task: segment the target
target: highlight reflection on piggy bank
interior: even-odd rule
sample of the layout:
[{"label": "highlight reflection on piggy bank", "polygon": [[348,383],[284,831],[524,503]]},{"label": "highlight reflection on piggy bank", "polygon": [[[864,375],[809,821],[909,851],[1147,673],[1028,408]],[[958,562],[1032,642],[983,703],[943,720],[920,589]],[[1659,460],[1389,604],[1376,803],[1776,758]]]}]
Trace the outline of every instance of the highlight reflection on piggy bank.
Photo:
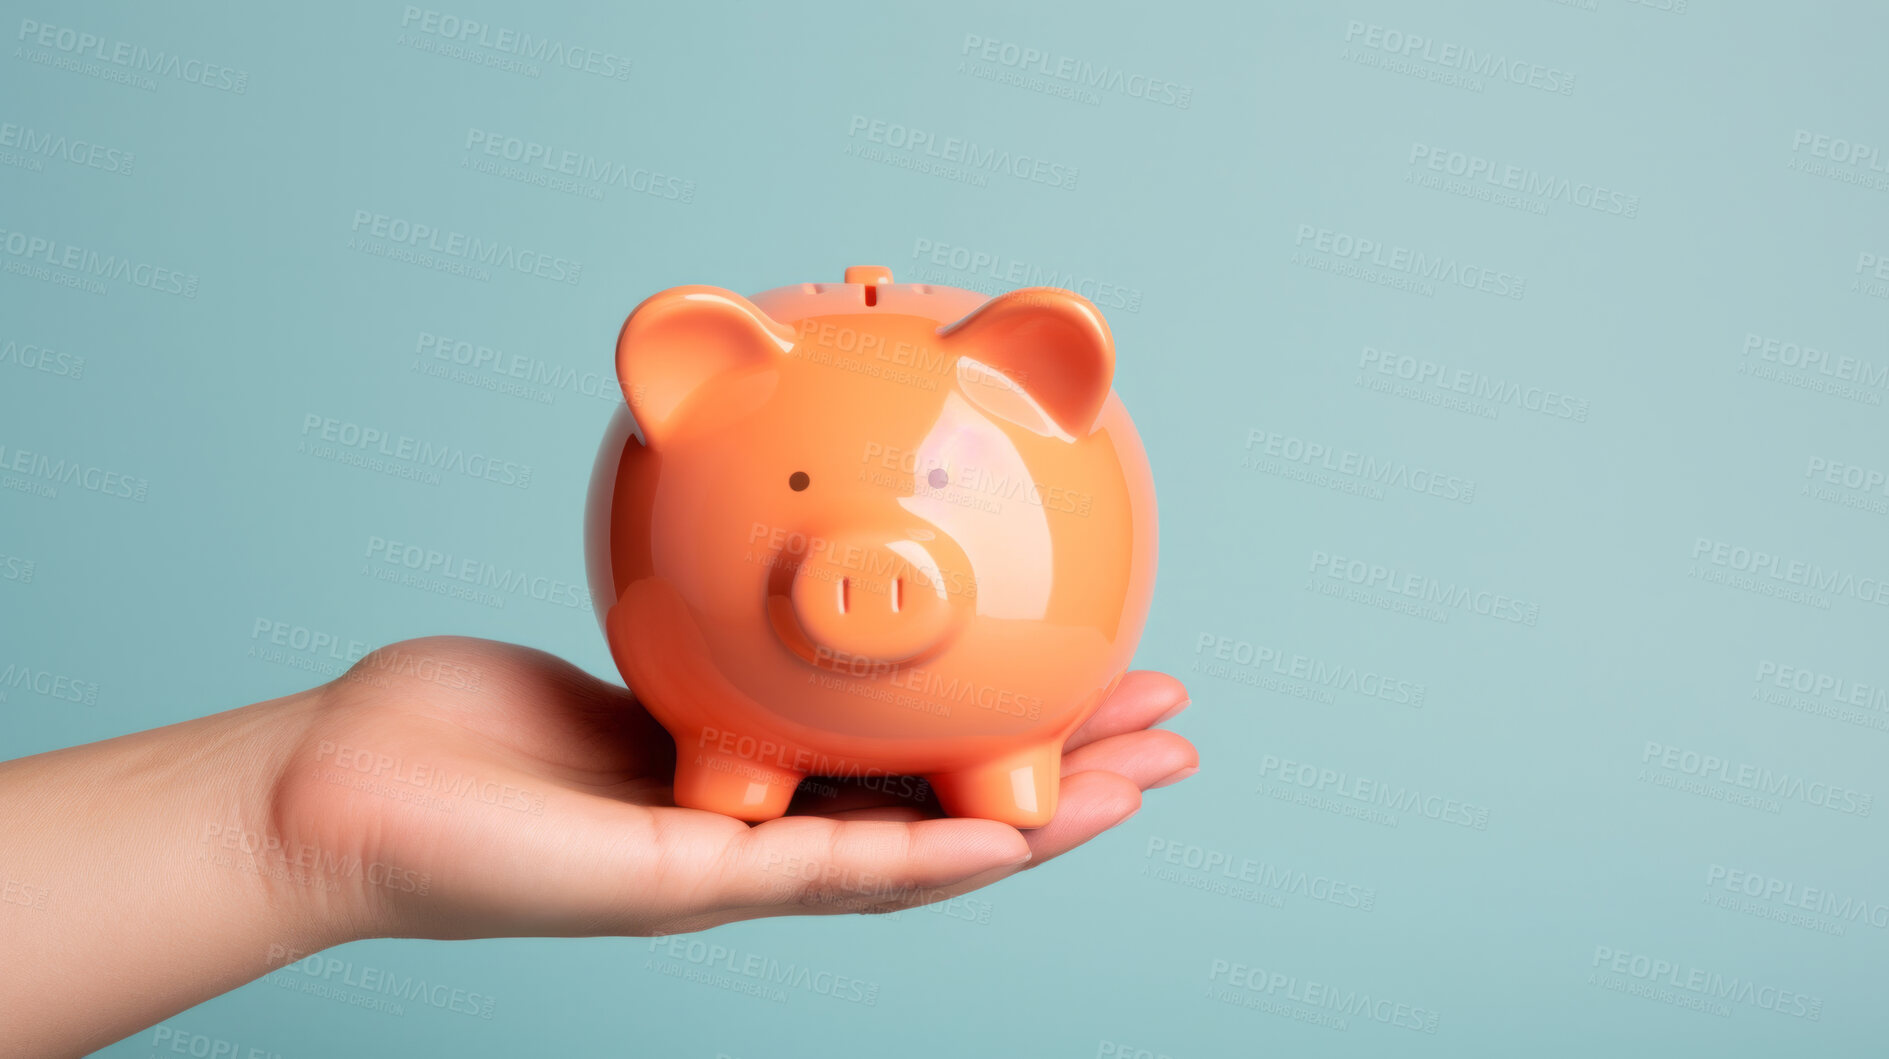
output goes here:
[{"label": "highlight reflection on piggy bank", "polygon": [[592,592],[623,678],[678,743],[674,801],[755,822],[782,815],[803,777],[926,777],[947,813],[1039,827],[1055,814],[1062,744],[1121,680],[1145,622],[1156,566],[1156,520],[1152,481],[1141,441],[1112,387],[1111,331],[1092,303],[1067,291],[1034,287],[991,298],[964,289],[894,282],[884,268],[853,267],[842,282],[781,287],[747,298],[717,287],[682,286],[651,296],[628,317],[618,342],[616,369],[628,403],[611,421],[592,479],[586,534]]}]

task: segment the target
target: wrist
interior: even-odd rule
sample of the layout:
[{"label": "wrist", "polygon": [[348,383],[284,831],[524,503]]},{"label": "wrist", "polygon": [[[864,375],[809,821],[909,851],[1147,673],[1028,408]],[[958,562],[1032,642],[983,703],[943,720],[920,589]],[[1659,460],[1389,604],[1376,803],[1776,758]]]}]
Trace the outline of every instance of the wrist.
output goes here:
[{"label": "wrist", "polygon": [[[320,696],[306,693],[96,743],[0,763],[0,802],[12,810],[9,826],[0,832],[0,859],[14,876],[33,880],[49,896],[37,915],[13,918],[3,939],[10,963],[45,971],[0,982],[0,1009],[23,1017],[0,1019],[0,1052],[14,1054],[74,1053],[93,1049],[323,948],[363,935],[358,904],[289,870],[298,840],[284,830],[278,793],[299,745],[318,713]],[[94,971],[113,984],[84,1023],[54,1018],[60,989]]]},{"label": "wrist", "polygon": [[319,758],[314,751],[319,718],[325,706],[326,686],[233,711],[226,766],[237,780],[228,803],[235,808],[229,819],[206,822],[201,842],[240,884],[253,894],[271,938],[265,955],[273,968],[336,945],[380,935],[381,910],[361,878],[366,868],[357,842],[319,812],[309,812],[308,799],[299,795],[319,782]]}]

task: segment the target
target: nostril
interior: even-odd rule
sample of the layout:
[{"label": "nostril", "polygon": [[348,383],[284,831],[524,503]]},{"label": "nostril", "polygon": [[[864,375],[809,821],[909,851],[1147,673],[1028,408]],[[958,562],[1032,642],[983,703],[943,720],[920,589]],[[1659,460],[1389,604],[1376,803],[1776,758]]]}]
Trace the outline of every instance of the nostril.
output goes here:
[{"label": "nostril", "polygon": [[964,606],[944,588],[948,582],[927,546],[904,536],[897,528],[877,528],[840,537],[820,537],[821,546],[802,553],[803,559],[781,583],[769,581],[766,615],[774,635],[793,652],[817,666],[835,666],[850,658],[895,665],[913,664],[937,655],[957,638],[975,606]]}]

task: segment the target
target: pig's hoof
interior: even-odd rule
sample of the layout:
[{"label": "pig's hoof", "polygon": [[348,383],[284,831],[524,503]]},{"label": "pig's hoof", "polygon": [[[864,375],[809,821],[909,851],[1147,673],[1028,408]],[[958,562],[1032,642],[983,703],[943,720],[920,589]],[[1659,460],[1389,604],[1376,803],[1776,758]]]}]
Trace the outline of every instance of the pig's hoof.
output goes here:
[{"label": "pig's hoof", "polygon": [[698,751],[692,755],[685,753],[679,756],[674,783],[674,801],[680,807],[703,809],[751,822],[773,819],[783,815],[803,777],[798,773],[732,755]]},{"label": "pig's hoof", "polygon": [[1036,828],[1048,823],[1055,814],[1059,782],[1060,751],[1056,747],[1030,749],[964,770],[927,776],[946,812],[953,816],[996,820],[1020,828]]}]

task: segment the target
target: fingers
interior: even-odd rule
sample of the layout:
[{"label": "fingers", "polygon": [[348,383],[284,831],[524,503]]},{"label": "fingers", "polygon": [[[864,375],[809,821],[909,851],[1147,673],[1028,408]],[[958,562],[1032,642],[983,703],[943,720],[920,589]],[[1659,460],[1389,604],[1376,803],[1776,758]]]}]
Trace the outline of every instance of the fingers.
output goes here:
[{"label": "fingers", "polygon": [[1060,787],[1057,813],[1047,826],[1022,833],[1033,855],[1027,862],[997,867],[956,884],[942,887],[910,903],[917,905],[945,900],[976,890],[1066,853],[1128,819],[1141,805],[1141,790],[1134,782],[1118,774],[1097,769],[1064,776]]},{"label": "fingers", "polygon": [[1024,834],[1033,855],[1028,865],[1046,862],[1083,844],[1133,815],[1141,806],[1141,788],[1132,780],[1111,771],[1091,770],[1065,776],[1062,782],[1056,815],[1047,825]]},{"label": "fingers", "polygon": [[[1145,748],[1164,748],[1158,757],[1140,761],[1134,769],[1116,766],[1134,756],[1119,750],[1107,755],[1079,755],[1075,753],[1097,742],[1146,729],[1170,718],[1188,704],[1186,688],[1174,677],[1155,671],[1131,671],[1096,713],[1065,741],[1065,770],[1109,769],[1128,776],[1144,789],[1176,781],[1198,761],[1188,745],[1186,760],[1179,760],[1179,743],[1133,744]],[[928,787],[910,776],[907,783],[868,785],[814,777],[796,794],[790,813],[842,817],[860,809],[888,807],[917,808],[938,816],[937,802]],[[885,818],[914,820],[919,814],[903,812]]]},{"label": "fingers", "polygon": [[1147,728],[1171,718],[1188,704],[1186,688],[1175,678],[1159,671],[1130,671],[1116,689],[1101,706],[1065,743],[1065,751],[1070,751],[1109,736]]},{"label": "fingers", "polygon": [[1175,782],[1196,770],[1199,755],[1191,743],[1173,732],[1147,730],[1180,712],[1188,703],[1185,687],[1170,675],[1149,671],[1130,672],[1094,715],[1066,741],[1057,815],[1044,827],[1021,833],[1005,825],[974,819],[933,819],[935,802],[842,784],[802,791],[795,801],[795,812],[821,814],[782,817],[734,836],[714,866],[690,890],[698,896],[677,929],[693,929],[766,915],[890,911],[944,900],[993,883],[1028,866],[1054,859],[1121,823],[1140,808],[1142,790]]},{"label": "fingers", "polygon": [[737,839],[715,873],[718,883],[709,903],[696,909],[683,930],[769,915],[892,911],[945,900],[983,887],[1072,850],[1126,820],[1140,808],[1142,789],[1174,782],[1195,770],[1198,755],[1190,741],[1167,731],[1137,731],[1100,739],[1065,756],[1056,817],[1042,828],[1021,833],[991,821],[928,818],[934,810],[915,806],[871,805],[840,809],[828,817],[787,817],[759,825]]},{"label": "fingers", "polygon": [[[964,878],[924,883],[909,891],[844,895],[832,889],[811,888],[797,897],[803,908],[777,907],[776,912],[882,910],[928,903],[964,893],[1065,853],[1124,821],[1140,807],[1142,790],[1172,783],[1192,773],[1198,767],[1198,753],[1190,740],[1166,730],[1133,730],[1123,734],[1104,736],[1064,755],[1057,815],[1046,827],[1022,833],[1033,857],[1017,864],[989,863],[984,869],[973,868],[969,859],[959,862]],[[855,792],[860,800],[849,804],[836,798],[821,807],[837,821],[906,824],[925,820],[935,812],[931,806],[871,804],[864,799],[877,792]],[[1179,685],[1164,678],[1131,690],[1131,696],[1148,700],[1139,707],[1144,714],[1171,697]],[[844,882],[845,867],[810,869],[803,860],[798,870],[816,875],[829,874]],[[932,820],[938,824],[969,821]],[[756,834],[776,824],[763,824]]]},{"label": "fingers", "polygon": [[[1160,707],[1173,693],[1163,687],[1157,696],[1142,695],[1149,683],[1158,686],[1172,679],[1150,672],[1161,681],[1137,682],[1144,687],[1130,692],[1139,704],[1134,710],[1118,710],[1116,720],[1129,722],[1129,730],[1080,743],[1072,737],[1061,764],[1065,774],[1098,769],[1116,772],[1144,789],[1167,785],[1198,765],[1198,754],[1187,739],[1167,730],[1144,730],[1135,720]],[[938,806],[928,787],[918,783],[863,786],[842,781],[813,778],[797,794],[791,812],[810,815],[845,816],[863,808],[893,808],[925,810],[917,813],[902,812],[887,819],[916,819],[926,815],[938,815]]]},{"label": "fingers", "polygon": [[[1108,771],[1122,776],[1142,790],[1169,785],[1198,770],[1198,754],[1192,743],[1177,733],[1156,729],[1106,737],[1066,754],[1061,761],[1064,777],[1087,771]],[[941,815],[934,799],[901,799],[880,791],[842,786],[837,793],[816,793],[796,798],[794,812],[846,820],[884,820],[915,821]]]},{"label": "fingers", "polygon": [[1173,776],[1198,767],[1198,753],[1190,741],[1176,733],[1159,728],[1103,738],[1066,754],[1062,766],[1064,775],[1099,770],[1115,773],[1127,779],[1142,790],[1164,785]]},{"label": "fingers", "polygon": [[[704,896],[710,906],[725,909],[724,921],[761,915],[842,913],[909,907],[945,896],[952,888],[986,874],[1020,865],[1031,856],[1031,847],[1015,829],[990,821],[963,819],[899,820],[897,809],[866,809],[846,818],[785,817],[757,825],[729,845]],[[891,813],[890,818],[874,818],[873,813]]]},{"label": "fingers", "polygon": [[[1141,791],[1135,782],[1115,772],[1095,768],[1062,777],[1057,814],[1047,826],[1021,834],[1033,854],[1027,861],[993,867],[953,883],[905,895],[898,901],[852,908],[840,907],[834,911],[888,911],[943,901],[977,890],[1076,848],[1129,818],[1141,805]],[[880,808],[853,811],[861,814],[911,811]]]}]

